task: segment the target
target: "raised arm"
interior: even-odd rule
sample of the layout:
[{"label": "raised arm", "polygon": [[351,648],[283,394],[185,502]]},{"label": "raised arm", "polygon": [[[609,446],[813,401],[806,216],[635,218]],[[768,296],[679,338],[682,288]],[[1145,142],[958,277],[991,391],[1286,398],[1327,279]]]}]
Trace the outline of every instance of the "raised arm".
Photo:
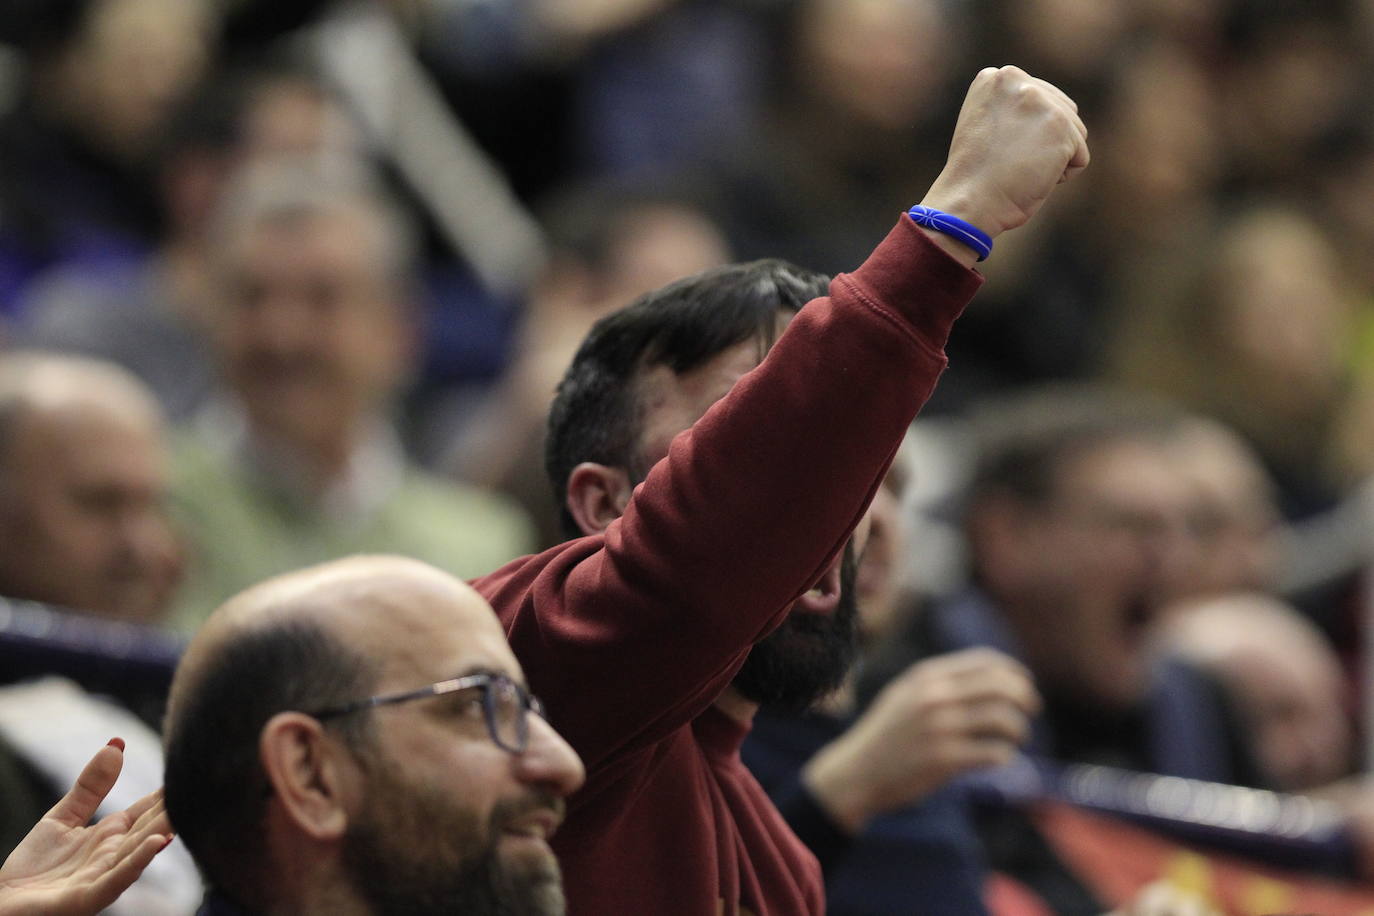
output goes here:
[{"label": "raised arm", "polygon": [[[943,349],[951,326],[980,282],[971,250],[904,217],[860,269],[834,278],[828,295],[806,304],[764,360],[672,445],[603,536],[567,544],[555,558],[505,571],[478,584],[503,615],[512,644],[565,734],[595,768],[600,754],[648,741],[692,719],[721,694],[752,645],[778,625],[798,597],[816,582],[858,524],[900,441],[946,364]],[[974,224],[993,237],[1028,220],[1057,184],[1087,163],[1086,135],[1071,102],[1054,88],[1013,68],[980,72],[969,91],[948,160],[924,201]]]},{"label": "raised arm", "polygon": [[116,737],[98,752],[85,767],[70,791],[40,820],[0,866],[0,916],[23,916],[40,913],[50,916],[92,916],[110,905],[135,881],[155,856],[171,842],[172,836],[160,790],[88,826],[101,802],[113,787],[123,766],[124,741]]}]

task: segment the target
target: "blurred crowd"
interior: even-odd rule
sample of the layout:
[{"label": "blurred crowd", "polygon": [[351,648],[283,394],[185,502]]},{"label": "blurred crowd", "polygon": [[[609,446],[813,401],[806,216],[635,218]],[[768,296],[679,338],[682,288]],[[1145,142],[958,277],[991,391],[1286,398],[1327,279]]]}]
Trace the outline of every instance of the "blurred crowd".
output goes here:
[{"label": "blurred crowd", "polygon": [[[829,714],[849,723],[866,708],[888,715],[913,663],[987,646],[1024,661],[1043,699],[1031,747],[1053,757],[1337,797],[1367,818],[1374,848],[1374,805],[1359,782],[1374,714],[1374,618],[1364,572],[1374,551],[1374,240],[1374,4],[1363,0],[365,0],[0,0],[0,594],[192,633],[219,602],[263,577],[352,552],[403,552],[468,578],[563,539],[543,463],[544,420],[558,379],[595,319],[672,280],[724,262],[778,256],[829,274],[854,268],[939,171],[964,88],[981,67],[1012,62],[1068,91],[1091,131],[1093,166],[1052,199],[1032,230],[1003,238],[981,269],[988,280],[951,339],[950,365],[879,500],[871,546],[858,570],[865,666]],[[35,699],[0,697],[0,789],[70,781],[38,773],[3,706]],[[52,800],[25,808],[5,801],[1,849]]]}]

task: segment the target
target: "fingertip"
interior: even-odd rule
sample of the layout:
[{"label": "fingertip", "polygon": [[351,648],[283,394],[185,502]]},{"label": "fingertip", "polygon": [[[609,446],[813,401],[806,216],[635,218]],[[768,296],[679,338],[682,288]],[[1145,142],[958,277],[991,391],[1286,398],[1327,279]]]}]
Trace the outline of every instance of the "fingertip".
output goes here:
[{"label": "fingertip", "polygon": [[111,738],[107,743],[106,747],[112,747],[122,752],[126,749],[126,742],[120,737],[116,736]]}]

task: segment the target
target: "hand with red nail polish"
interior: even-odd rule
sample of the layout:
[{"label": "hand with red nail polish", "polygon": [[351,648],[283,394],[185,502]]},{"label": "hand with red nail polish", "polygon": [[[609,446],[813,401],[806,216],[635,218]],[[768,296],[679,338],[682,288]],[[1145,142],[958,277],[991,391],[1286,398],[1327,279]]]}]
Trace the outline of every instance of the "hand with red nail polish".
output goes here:
[{"label": "hand with red nail polish", "polygon": [[139,876],[156,855],[171,842],[172,833],[160,790],[149,794],[122,811],[108,815],[93,825],[89,821],[114,785],[123,766],[124,741],[115,737],[90,760],[69,792],[34,827],[0,866],[0,916],[41,913],[51,916],[89,916],[114,902]]}]

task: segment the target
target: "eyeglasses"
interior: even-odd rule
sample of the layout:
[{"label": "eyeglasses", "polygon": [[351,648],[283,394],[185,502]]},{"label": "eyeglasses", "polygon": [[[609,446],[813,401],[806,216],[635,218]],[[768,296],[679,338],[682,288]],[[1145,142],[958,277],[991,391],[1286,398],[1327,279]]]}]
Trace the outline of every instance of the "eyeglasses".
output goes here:
[{"label": "eyeglasses", "polygon": [[442,681],[415,690],[374,696],[310,713],[314,718],[322,720],[376,707],[443,695],[475,687],[481,690],[484,716],[490,737],[499,747],[513,754],[521,754],[527,749],[529,740],[529,713],[533,713],[541,718],[545,716],[543,703],[506,675],[479,673]]}]

